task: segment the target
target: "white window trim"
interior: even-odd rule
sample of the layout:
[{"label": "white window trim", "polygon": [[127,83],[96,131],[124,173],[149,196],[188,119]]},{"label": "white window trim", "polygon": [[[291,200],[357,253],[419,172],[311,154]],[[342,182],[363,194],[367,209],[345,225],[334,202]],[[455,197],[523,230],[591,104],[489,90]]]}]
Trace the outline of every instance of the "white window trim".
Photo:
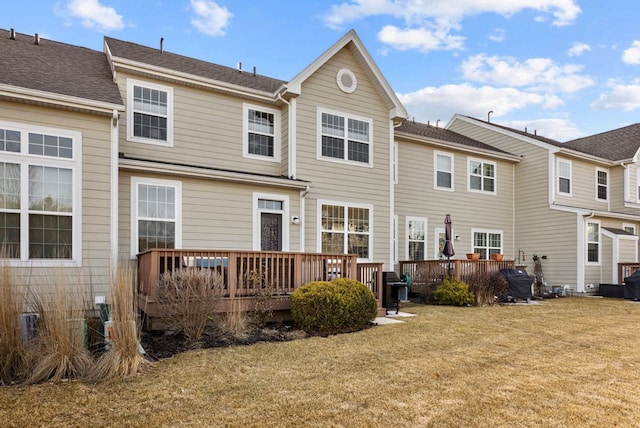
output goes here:
[{"label": "white window trim", "polygon": [[[600,220],[587,220],[585,223],[585,241],[584,256],[585,264],[589,266],[600,266],[602,259],[602,228]],[[595,241],[589,241],[589,224],[597,224],[599,233],[598,238],[598,262],[590,262],[588,259],[588,249],[589,243]]]},{"label": "white window trim", "polygon": [[[169,147],[173,147],[173,130],[174,114],[173,89],[172,87],[135,79],[126,78],[127,90],[127,140],[129,141]],[[134,86],[141,86],[156,90],[167,92],[167,140],[165,141],[154,139],[134,136],[134,105],[133,100],[134,90]]]},{"label": "white window trim", "polygon": [[636,196],[635,194],[636,200],[639,204],[640,202],[640,167],[637,167],[636,172]]},{"label": "white window trim", "polygon": [[[565,159],[557,159],[556,164],[556,170],[557,174],[556,183],[556,193],[559,195],[572,196],[573,186],[572,171],[573,173],[572,165],[572,161]],[[568,178],[569,182],[569,192],[564,192],[560,191],[560,178]],[[567,177],[560,175],[560,163],[566,163],[569,167],[569,176]]]},{"label": "white window trim", "polygon": [[[317,202],[317,232],[316,236],[317,244],[317,252],[322,253],[322,205],[327,205],[340,206],[345,208],[345,216],[348,211],[348,208],[363,208],[369,210],[369,258],[357,258],[357,262],[371,262],[374,257],[374,233],[373,235],[374,226],[373,217],[374,213],[372,204],[353,203],[341,201],[318,199]],[[347,240],[345,238],[344,247],[345,255],[348,244]],[[348,231],[344,229],[343,233],[348,237]]]},{"label": "white window trim", "polygon": [[[282,214],[282,251],[289,251],[290,246],[289,241],[290,237],[289,232],[289,218],[290,206],[288,195],[255,192],[253,195],[253,249],[256,251],[260,251],[261,247],[261,238],[260,213],[277,213]],[[281,201],[283,204],[283,209],[279,210],[259,208],[258,202],[260,199]]]},{"label": "white window trim", "polygon": [[[604,168],[596,167],[595,182],[595,190],[596,192],[595,197],[596,201],[602,202],[606,202],[609,201],[610,188],[609,184],[610,180],[610,176],[609,169]],[[603,171],[606,175],[606,184],[604,185],[599,184],[598,179],[598,173]],[[600,186],[602,186],[606,188],[606,193],[607,197],[604,199],[600,199],[598,196],[598,190]]]},{"label": "white window trim", "polygon": [[[497,162],[476,158],[467,157],[467,190],[471,192],[483,194],[488,194],[493,195],[497,194],[497,187],[498,183],[497,176],[498,175]],[[471,162],[479,162],[484,165],[484,164],[488,164],[493,165],[494,169],[494,175],[493,179],[494,183],[494,187],[493,191],[484,190],[484,176],[482,176],[482,185],[483,189],[471,189]]]},{"label": "white window trim", "polygon": [[[21,246],[20,260],[10,259],[5,260],[9,266],[18,267],[22,266],[37,267],[82,267],[82,241],[83,237],[82,226],[82,133],[77,131],[6,121],[0,121],[0,128],[21,131],[21,153],[0,151],[2,162],[20,164],[21,174],[21,197],[20,220],[21,228],[20,232]],[[29,210],[22,207],[28,207],[29,194],[23,190],[28,189],[28,169],[29,165],[72,169],[73,189],[72,237],[72,252],[71,259],[29,259],[29,244],[28,240]],[[72,158],[65,158],[29,154],[28,139],[28,133],[37,133],[72,138]],[[26,228],[21,226],[26,224]]]},{"label": "white window trim", "polygon": [[182,249],[182,182],[174,180],[169,180],[132,176],[131,179],[131,184],[130,231],[130,254],[132,259],[136,259],[138,252],[138,185],[141,184],[162,186],[175,188],[176,205],[175,222],[175,249]]},{"label": "white window trim", "polygon": [[434,231],[434,259],[441,259],[442,257],[439,251],[439,238],[440,234],[445,234],[445,229],[443,228],[435,228]]},{"label": "white window trim", "polygon": [[623,223],[622,225],[622,229],[626,231],[626,228],[632,228],[633,230],[632,234],[637,235],[637,229],[636,224],[628,223]]},{"label": "white window trim", "polygon": [[[281,116],[279,110],[252,104],[243,103],[243,157],[258,160],[274,162],[280,162],[281,158]],[[262,112],[269,113],[274,115],[274,156],[265,156],[249,153],[249,147],[248,136],[249,132],[248,125],[248,110],[254,110]]]},{"label": "white window trim", "polygon": [[[471,243],[470,252],[473,253],[475,246],[475,234],[478,233],[494,234],[498,234],[501,236],[501,240],[500,253],[504,253],[504,231],[495,229],[489,229],[471,228]],[[489,256],[489,254],[486,255]]]},{"label": "white window trim", "polygon": [[[405,240],[405,260],[409,260],[409,224],[410,221],[420,221],[424,222],[424,231],[425,235],[422,241],[424,245],[424,256],[423,260],[427,260],[428,256],[427,246],[428,234],[428,219],[425,217],[409,216],[405,216]],[[420,242],[418,239],[413,242]]]},{"label": "white window trim", "polygon": [[[324,108],[318,106],[317,111],[316,128],[317,126],[317,160],[339,163],[363,167],[373,168],[374,145],[373,120],[368,118]],[[352,119],[369,123],[369,162],[367,163],[349,160],[345,158],[341,159],[322,155],[322,114],[324,113],[344,117],[345,121],[345,156],[347,156],[348,150],[348,137],[347,133],[348,119]]]},{"label": "white window trim", "polygon": [[[454,162],[454,155],[451,153],[439,151],[434,151],[434,155],[433,159],[434,165],[434,189],[438,190],[447,191],[454,191],[454,167],[455,169]],[[437,175],[439,171],[437,162],[438,156],[445,156],[451,158],[451,171],[445,171],[450,172],[451,176],[451,187],[442,187],[438,185]]]}]

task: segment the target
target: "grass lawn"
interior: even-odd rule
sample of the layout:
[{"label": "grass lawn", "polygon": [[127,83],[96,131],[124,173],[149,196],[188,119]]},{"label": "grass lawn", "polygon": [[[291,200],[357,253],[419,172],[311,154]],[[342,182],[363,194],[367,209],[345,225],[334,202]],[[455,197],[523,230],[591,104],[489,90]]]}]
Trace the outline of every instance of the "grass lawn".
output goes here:
[{"label": "grass lawn", "polygon": [[620,299],[562,298],[534,304],[477,308],[411,306],[404,310],[418,315],[403,323],[379,326],[352,334],[310,338],[282,343],[263,343],[251,346],[192,351],[156,363],[139,376],[93,386],[76,382],[0,388],[0,420],[3,426],[246,426],[447,427],[570,427],[639,426],[640,414],[640,304]]}]

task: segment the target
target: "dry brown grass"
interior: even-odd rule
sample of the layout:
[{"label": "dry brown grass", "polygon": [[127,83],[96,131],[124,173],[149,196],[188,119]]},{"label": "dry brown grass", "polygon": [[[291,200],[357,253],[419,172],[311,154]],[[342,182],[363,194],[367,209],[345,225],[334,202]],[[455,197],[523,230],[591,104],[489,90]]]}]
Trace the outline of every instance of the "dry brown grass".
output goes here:
[{"label": "dry brown grass", "polygon": [[77,382],[0,388],[0,419],[5,426],[335,426],[364,427],[415,426],[436,427],[635,427],[640,419],[638,400],[640,328],[640,304],[620,299],[564,298],[526,306],[503,306],[463,308],[439,306],[418,306],[407,309],[418,314],[404,323],[381,326],[351,334],[311,338],[289,342],[193,351],[162,361],[140,376],[113,380],[94,387]]},{"label": "dry brown grass", "polygon": [[111,286],[111,307],[110,311],[112,326],[112,335],[110,344],[108,349],[90,369],[87,378],[94,382],[100,382],[115,377],[125,377],[139,373],[145,365],[146,361],[139,350],[139,324],[136,314],[135,274],[131,269],[123,267],[119,269],[116,278],[112,279]]},{"label": "dry brown grass", "polygon": [[[21,334],[20,316],[24,311],[24,297],[14,280],[11,269],[6,264],[0,260],[0,385],[24,380],[29,364],[29,358]],[[0,259],[2,259],[4,252],[0,250]]]}]

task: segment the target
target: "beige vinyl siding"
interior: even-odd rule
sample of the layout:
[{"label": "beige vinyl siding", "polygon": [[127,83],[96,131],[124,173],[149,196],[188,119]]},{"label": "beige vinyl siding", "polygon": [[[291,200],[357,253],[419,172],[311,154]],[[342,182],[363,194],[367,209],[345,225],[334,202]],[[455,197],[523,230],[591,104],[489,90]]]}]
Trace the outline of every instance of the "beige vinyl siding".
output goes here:
[{"label": "beige vinyl siding", "polygon": [[[555,197],[556,202],[562,205],[566,205],[581,208],[599,210],[605,211],[609,210],[609,202],[611,199],[611,171],[607,168],[600,168],[608,172],[609,188],[608,187],[609,197],[609,201],[601,201],[597,199],[596,186],[596,182],[597,178],[596,173],[597,167],[592,163],[578,159],[561,156],[556,156],[556,161],[553,166],[557,168],[557,159],[570,161],[572,166],[571,189],[571,196],[566,196],[556,192]],[[557,169],[556,170],[556,178],[557,176]]]},{"label": "beige vinyl siding", "polygon": [[82,134],[82,267],[74,268],[29,268],[28,274],[34,286],[42,285],[45,294],[57,283],[78,285],[85,293],[93,290],[96,295],[108,293],[110,277],[110,217],[111,213],[110,200],[110,148],[111,144],[110,117],[59,110],[1,101],[0,106],[0,116],[3,120],[37,126],[76,131]]},{"label": "beige vinyl siding", "polygon": [[253,197],[255,192],[289,197],[289,213],[283,216],[283,227],[289,225],[289,251],[295,251],[299,248],[300,236],[300,225],[289,224],[291,215],[299,215],[300,209],[298,190],[289,190],[257,185],[251,185],[182,177],[141,174],[129,171],[121,171],[120,179],[120,256],[126,258],[130,257],[131,180],[131,176],[158,179],[167,179],[181,182],[182,196],[181,206],[182,216],[182,248],[190,249],[234,249],[253,250],[253,226],[254,222]]},{"label": "beige vinyl siding", "polygon": [[[172,83],[156,81],[119,73],[117,82],[126,103],[127,77],[173,88],[173,147],[127,141],[127,119],[126,114],[121,115],[120,138],[120,149],[126,156],[161,161],[272,175],[282,175],[282,166],[280,162],[243,157],[243,103],[279,110],[278,106],[221,94]],[[286,116],[281,109],[281,119],[280,130],[286,129]],[[287,134],[281,134],[282,139]]]},{"label": "beige vinyl siding", "polygon": [[[624,212],[625,208],[624,206],[626,201],[625,196],[625,177],[628,166],[625,168],[618,166],[609,168],[609,192],[610,210],[618,212]],[[631,188],[629,192],[629,200],[634,196],[634,189],[637,194],[637,189]]]},{"label": "beige vinyl siding", "polygon": [[280,171],[280,175],[284,177],[289,177],[292,175],[289,169],[289,152],[290,148],[289,137],[289,129],[288,125],[289,117],[289,108],[286,106],[284,106],[281,111],[281,148]]},{"label": "beige vinyl siding", "polygon": [[[468,191],[468,166],[469,154],[430,147],[426,144],[411,142],[397,138],[399,164],[398,183],[395,187],[395,213],[399,216],[398,229],[398,246],[399,260],[404,260],[407,234],[405,228],[407,216],[428,218],[426,251],[427,259],[433,259],[435,255],[436,229],[444,229],[444,214],[451,214],[453,223],[453,234],[460,236],[460,240],[454,241],[455,258],[465,258],[465,253],[471,252],[473,247],[472,229],[494,230],[503,232],[502,247],[507,259],[514,259],[517,255],[517,251],[514,247],[513,224],[514,215],[513,208],[513,163],[501,160],[495,160],[482,156],[470,156],[475,160],[496,162],[496,193]],[[453,191],[434,189],[434,151],[453,155]]]},{"label": "beige vinyl siding", "polygon": [[[354,58],[350,49],[346,47],[340,51],[302,84],[302,93],[297,100],[297,178],[312,181],[312,188],[306,198],[306,208],[305,212],[306,228],[305,245],[307,251],[316,251],[318,247],[317,236],[318,231],[317,204],[318,199],[337,202],[369,204],[373,205],[373,245],[372,250],[373,260],[386,263],[390,260],[390,152],[391,148],[389,111],[358,62]],[[335,112],[358,116],[372,120],[370,155],[373,161],[373,166],[341,163],[317,158],[318,142],[318,107]],[[357,89],[352,94],[346,94],[339,89],[336,82],[336,73],[343,68],[349,68],[356,76],[358,84]]]}]

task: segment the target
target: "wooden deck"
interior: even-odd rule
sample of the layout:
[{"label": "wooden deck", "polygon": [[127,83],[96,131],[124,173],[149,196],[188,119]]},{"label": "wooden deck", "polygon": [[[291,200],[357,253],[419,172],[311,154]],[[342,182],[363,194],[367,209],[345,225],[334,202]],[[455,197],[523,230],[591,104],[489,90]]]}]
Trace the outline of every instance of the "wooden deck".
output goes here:
[{"label": "wooden deck", "polygon": [[340,277],[354,279],[367,284],[376,297],[380,309],[382,302],[382,263],[357,263],[356,255],[284,252],[238,251],[154,249],[138,254],[138,307],[148,317],[162,317],[163,311],[158,300],[158,285],[163,274],[180,269],[213,269],[221,275],[224,284],[223,295],[213,311],[227,312],[235,299],[242,299],[245,310],[252,310],[255,304],[257,291],[250,275],[256,275],[271,286],[274,310],[288,310],[290,306],[289,297],[292,292],[304,284],[312,281],[329,280]]},{"label": "wooden deck", "polygon": [[410,275],[413,283],[419,282],[425,283],[441,281],[449,275],[464,282],[468,282],[473,275],[480,273],[487,273],[496,272],[502,269],[516,269],[515,261],[511,260],[493,261],[495,260],[477,260],[453,259],[449,262],[445,259],[438,260],[404,261],[400,261],[400,275]]}]

